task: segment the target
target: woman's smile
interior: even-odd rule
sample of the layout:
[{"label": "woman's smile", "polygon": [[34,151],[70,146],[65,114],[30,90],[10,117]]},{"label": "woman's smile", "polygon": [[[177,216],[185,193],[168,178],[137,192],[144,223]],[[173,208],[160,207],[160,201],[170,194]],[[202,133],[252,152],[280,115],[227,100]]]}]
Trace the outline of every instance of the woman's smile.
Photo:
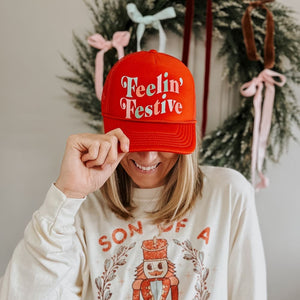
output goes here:
[{"label": "woman's smile", "polygon": [[155,171],[153,170],[157,169],[160,163],[158,163],[148,166],[144,166],[133,160],[132,160],[135,166],[140,170],[146,172]]},{"label": "woman's smile", "polygon": [[166,177],[169,172],[173,167],[177,161],[179,155],[175,153],[165,152],[160,152],[150,151],[148,152],[130,152],[122,159],[121,164],[127,173],[131,178],[136,185],[141,188],[152,188],[164,185],[165,183]]}]

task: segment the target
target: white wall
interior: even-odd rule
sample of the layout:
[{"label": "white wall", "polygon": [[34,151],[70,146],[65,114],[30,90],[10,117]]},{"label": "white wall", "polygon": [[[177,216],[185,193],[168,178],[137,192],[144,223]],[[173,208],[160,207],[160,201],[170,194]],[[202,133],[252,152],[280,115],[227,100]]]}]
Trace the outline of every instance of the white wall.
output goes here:
[{"label": "white wall", "polygon": [[[72,133],[91,131],[85,123],[87,116],[72,107],[62,88],[64,84],[55,76],[67,74],[65,66],[58,53],[62,53],[69,57],[75,57],[72,42],[72,31],[83,35],[91,26],[88,11],[81,0],[21,1],[0,0],[0,136],[1,141],[0,156],[0,269],[0,275],[3,273],[14,248],[23,235],[23,231],[33,212],[39,207],[50,184],[56,179],[67,136]],[[257,206],[265,248],[268,272],[269,300],[295,300],[300,298],[300,286],[298,282],[300,275],[300,219],[297,214],[300,209],[299,185],[298,183],[300,162],[299,153],[299,144],[291,142],[289,150],[282,158],[279,164],[269,166],[268,173],[271,180],[271,186],[257,195]],[[222,69],[222,62],[212,59],[213,78],[210,99],[208,129],[212,129],[215,125],[220,123],[236,104],[233,90],[228,90],[226,83],[217,78]],[[190,64],[198,82],[202,82],[203,72],[199,71],[203,62],[204,53],[200,43],[196,42],[197,55],[191,55]],[[172,36],[168,43],[167,52],[180,57],[181,46]],[[300,12],[300,4],[295,0],[286,0],[285,3]],[[300,86],[295,89],[300,98]],[[201,86],[197,92],[202,95]],[[214,46],[213,57],[217,50]],[[297,135],[300,140],[299,129]]]},{"label": "white wall", "polygon": [[56,76],[68,74],[59,53],[64,53],[69,57],[73,56],[72,31],[84,32],[89,24],[89,16],[86,8],[82,0],[66,0],[38,1],[32,0],[22,1],[0,0],[0,9],[0,124],[0,200],[0,273],[2,274],[14,248],[23,235],[23,231],[32,214],[41,204],[50,183],[54,181],[58,173],[66,139],[69,134],[76,132],[82,132],[90,130],[85,124],[85,116],[70,105],[68,98],[62,90],[63,84]]}]

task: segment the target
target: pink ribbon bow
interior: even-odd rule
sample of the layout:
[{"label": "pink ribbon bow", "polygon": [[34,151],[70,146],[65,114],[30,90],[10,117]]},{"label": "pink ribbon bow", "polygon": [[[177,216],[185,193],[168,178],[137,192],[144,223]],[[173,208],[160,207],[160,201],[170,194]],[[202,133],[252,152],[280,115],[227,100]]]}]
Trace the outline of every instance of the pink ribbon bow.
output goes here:
[{"label": "pink ribbon bow", "polygon": [[124,31],[114,32],[113,36],[112,41],[106,41],[101,34],[94,34],[88,38],[88,44],[91,46],[100,50],[97,54],[95,64],[95,87],[97,98],[101,101],[102,92],[103,86],[103,63],[104,53],[111,49],[112,47],[116,48],[118,55],[118,59],[121,59],[124,55],[124,47],[128,45],[130,38],[130,32]]},{"label": "pink ribbon bow", "polygon": [[[252,184],[255,185],[255,179],[256,167],[261,181],[255,186],[257,190],[267,187],[270,181],[263,175],[262,170],[266,150],[267,142],[271,125],[273,105],[275,96],[275,85],[282,87],[286,81],[286,77],[283,75],[269,69],[264,69],[259,75],[258,77],[255,77],[250,81],[242,85],[240,91],[243,96],[248,97],[254,96],[253,100],[254,108],[254,124],[253,133],[252,150],[251,173]],[[265,83],[265,90],[264,101],[262,98],[262,91]],[[273,77],[278,77],[280,81],[275,81]],[[262,106],[262,101],[263,103],[263,109]]]}]

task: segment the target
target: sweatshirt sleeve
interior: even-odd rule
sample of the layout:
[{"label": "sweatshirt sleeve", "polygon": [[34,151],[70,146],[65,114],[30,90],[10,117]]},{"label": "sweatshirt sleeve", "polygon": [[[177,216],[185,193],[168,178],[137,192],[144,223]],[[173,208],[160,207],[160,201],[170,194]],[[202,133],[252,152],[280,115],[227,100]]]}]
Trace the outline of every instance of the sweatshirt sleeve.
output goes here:
[{"label": "sweatshirt sleeve", "polygon": [[39,210],[34,213],[31,221],[25,229],[24,237],[18,245],[15,250],[4,275],[0,281],[0,300],[9,300],[28,299],[32,300],[49,299],[81,299],[82,288],[84,279],[83,277],[86,261],[84,253],[84,245],[75,229],[74,222],[75,216],[84,199],[68,199],[62,192],[52,185],[47,194],[45,201]]},{"label": "sweatshirt sleeve", "polygon": [[264,252],[258,220],[255,204],[254,191],[250,185],[245,187],[244,191],[236,198],[239,198],[233,212],[231,228],[230,248],[228,276],[228,288],[229,292],[228,299],[235,300],[258,300],[256,299],[267,300],[266,281],[266,272]]}]

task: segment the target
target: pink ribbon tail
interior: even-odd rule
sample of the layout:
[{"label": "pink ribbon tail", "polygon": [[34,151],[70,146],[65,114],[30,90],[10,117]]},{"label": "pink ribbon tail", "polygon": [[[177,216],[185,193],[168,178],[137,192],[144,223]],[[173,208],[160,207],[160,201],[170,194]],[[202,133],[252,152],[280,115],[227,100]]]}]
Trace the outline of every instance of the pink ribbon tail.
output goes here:
[{"label": "pink ribbon tail", "polygon": [[[265,188],[269,185],[269,180],[262,172],[263,165],[268,141],[269,134],[271,127],[274,100],[275,96],[275,85],[282,86],[285,84],[286,80],[285,76],[283,75],[268,69],[264,69],[259,75],[260,76],[254,78],[250,81],[242,85],[240,91],[243,96],[248,97],[254,96],[253,100],[254,108],[254,119],[253,132],[251,170],[251,180],[254,187],[255,185],[257,190]],[[256,185],[255,178],[256,172],[257,170],[260,180],[257,185]],[[262,97],[263,84],[265,84],[265,93],[263,101]],[[275,81],[273,77],[278,77],[281,81]],[[262,101],[264,106],[262,108]]]},{"label": "pink ribbon tail", "polygon": [[108,51],[109,50],[102,50],[97,53],[95,63],[95,87],[96,95],[99,101],[101,101],[103,86],[103,65],[104,53]]},{"label": "pink ribbon tail", "polygon": [[126,31],[122,31],[114,33],[112,41],[107,41],[99,34],[95,34],[88,38],[89,45],[100,50],[96,55],[95,66],[95,89],[97,98],[101,101],[103,86],[104,54],[113,47],[116,48],[118,55],[118,59],[121,59],[124,55],[124,47],[128,45],[130,37],[130,33]]},{"label": "pink ribbon tail", "polygon": [[259,183],[256,184],[255,189],[257,191],[261,190],[262,189],[267,188],[269,185],[269,179],[261,173],[258,173],[258,174],[260,178],[260,179]]}]

